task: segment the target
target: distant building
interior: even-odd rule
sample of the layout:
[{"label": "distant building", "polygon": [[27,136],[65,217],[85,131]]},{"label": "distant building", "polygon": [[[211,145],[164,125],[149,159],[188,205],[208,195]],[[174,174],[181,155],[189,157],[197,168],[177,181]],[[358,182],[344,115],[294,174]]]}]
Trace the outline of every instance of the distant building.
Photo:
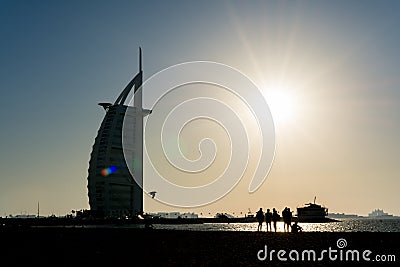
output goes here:
[{"label": "distant building", "polygon": [[[217,214],[213,217],[216,218],[234,218],[234,216],[230,214],[226,213],[215,213]],[[252,217],[251,215],[250,217]]]},{"label": "distant building", "polygon": [[20,215],[10,216],[10,218],[24,219],[37,218],[37,215],[23,214]]},{"label": "distant building", "polygon": [[358,218],[363,217],[355,214],[351,214],[337,213],[329,213],[328,216],[330,218]]},{"label": "distant building", "polygon": [[194,213],[189,213],[171,212],[160,212],[156,213],[152,213],[150,214],[154,217],[165,218],[171,219],[184,218],[198,218],[198,215]]},{"label": "distant building", "polygon": [[[116,100],[114,104],[108,103],[99,103],[104,109],[106,113],[100,127],[92,149],[89,165],[88,174],[88,193],[90,209],[93,213],[107,217],[116,217],[135,216],[143,213],[143,193],[142,189],[143,179],[143,116],[149,114],[148,111],[142,109],[142,95],[141,90],[137,91],[142,85],[141,50],[140,49],[139,60],[139,72],[129,83]],[[127,137],[132,141],[130,150],[134,175],[136,178],[134,179],[125,161],[124,152],[122,145],[123,137],[123,126],[125,115],[130,115],[129,121],[134,125],[129,125],[132,129],[132,136]],[[134,87],[134,107],[128,107],[125,102],[132,89]]]},{"label": "distant building", "polygon": [[368,218],[393,218],[394,216],[383,211],[384,210],[379,209],[375,209],[375,210],[368,214]]}]

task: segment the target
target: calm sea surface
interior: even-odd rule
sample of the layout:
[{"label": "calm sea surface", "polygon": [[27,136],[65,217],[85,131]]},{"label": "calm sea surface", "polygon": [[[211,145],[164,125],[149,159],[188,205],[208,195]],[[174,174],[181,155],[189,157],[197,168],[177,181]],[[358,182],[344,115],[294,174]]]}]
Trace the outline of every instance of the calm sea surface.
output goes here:
[{"label": "calm sea surface", "polygon": [[[360,219],[343,219],[339,222],[319,223],[299,223],[305,232],[400,232],[400,219]],[[162,224],[157,224],[153,225],[153,229],[164,229],[185,230],[208,231],[256,231],[258,223],[207,223],[203,224],[176,224],[172,225]],[[278,231],[283,233],[283,222],[278,222]],[[263,227],[263,231],[266,231],[266,226],[264,222]]]}]

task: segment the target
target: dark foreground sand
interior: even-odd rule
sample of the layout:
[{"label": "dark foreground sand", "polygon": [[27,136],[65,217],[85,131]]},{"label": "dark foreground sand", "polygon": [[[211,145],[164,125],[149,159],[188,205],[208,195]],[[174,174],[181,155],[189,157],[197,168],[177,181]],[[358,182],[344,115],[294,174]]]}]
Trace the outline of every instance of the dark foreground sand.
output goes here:
[{"label": "dark foreground sand", "polygon": [[[400,258],[400,233],[345,233],[305,232],[296,234],[290,233],[238,232],[156,230],[113,228],[69,228],[55,227],[53,228],[0,228],[0,240],[1,244],[0,259],[0,266],[329,266],[339,266],[345,263],[349,266],[384,266],[388,265],[399,266]],[[256,253],[267,245],[268,252],[272,250],[287,250],[286,259],[290,250],[315,250],[318,254],[318,258],[322,249],[338,249],[336,241],[340,238],[344,238],[348,245],[341,250],[357,249],[361,253],[367,249],[373,251],[369,258],[373,259],[377,254],[396,255],[396,262],[379,263],[370,261],[333,261],[326,255],[323,261],[279,261],[275,252],[272,260],[259,261]]]}]

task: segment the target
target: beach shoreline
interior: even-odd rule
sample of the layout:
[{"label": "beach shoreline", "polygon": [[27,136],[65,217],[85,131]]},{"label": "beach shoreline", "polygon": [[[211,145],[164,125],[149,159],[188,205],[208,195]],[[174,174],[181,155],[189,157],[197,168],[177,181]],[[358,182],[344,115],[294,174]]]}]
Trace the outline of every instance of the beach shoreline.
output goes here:
[{"label": "beach shoreline", "polygon": [[338,246],[339,239],[346,240],[346,246],[341,250],[370,250],[374,254],[394,255],[399,262],[400,233],[378,232],[315,232],[285,233],[238,231],[198,231],[176,230],[145,229],[108,228],[56,227],[22,228],[0,228],[0,235],[2,242],[1,258],[14,259],[22,264],[17,266],[29,265],[33,259],[39,259],[40,266],[263,266],[267,265],[271,266],[291,265],[324,266],[329,265],[363,263],[363,261],[354,262],[338,261],[332,261],[326,256],[320,261],[280,261],[275,254],[271,259],[259,260],[256,254],[267,247],[269,251],[273,250],[277,251],[284,250],[288,253],[292,250],[315,250],[318,256],[321,250],[335,249],[339,251]]}]

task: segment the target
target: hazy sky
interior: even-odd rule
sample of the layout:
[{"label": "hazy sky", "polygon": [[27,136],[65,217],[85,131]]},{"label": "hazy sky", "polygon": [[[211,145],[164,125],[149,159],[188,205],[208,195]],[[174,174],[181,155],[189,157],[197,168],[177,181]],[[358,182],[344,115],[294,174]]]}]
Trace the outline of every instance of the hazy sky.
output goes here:
[{"label": "hazy sky", "polygon": [[[331,212],[357,213],[365,215],[377,207],[400,216],[400,166],[400,52],[400,1],[120,1],[0,1],[0,94],[2,102],[0,109],[0,217],[7,214],[36,213],[38,201],[43,214],[64,215],[73,209],[89,209],[87,193],[87,172],[90,153],[104,113],[98,102],[114,102],[121,91],[138,70],[138,46],[143,48],[144,79],[171,65],[194,60],[216,61],[236,68],[252,79],[264,93],[276,118],[276,156],[270,174],[259,190],[252,194],[247,193],[249,181],[245,179],[227,196],[209,206],[181,211],[237,213],[271,207],[281,210],[287,205],[293,209],[316,198],[317,202],[326,205]],[[145,211],[179,210],[145,197]],[[277,92],[283,100],[274,100]]]}]

